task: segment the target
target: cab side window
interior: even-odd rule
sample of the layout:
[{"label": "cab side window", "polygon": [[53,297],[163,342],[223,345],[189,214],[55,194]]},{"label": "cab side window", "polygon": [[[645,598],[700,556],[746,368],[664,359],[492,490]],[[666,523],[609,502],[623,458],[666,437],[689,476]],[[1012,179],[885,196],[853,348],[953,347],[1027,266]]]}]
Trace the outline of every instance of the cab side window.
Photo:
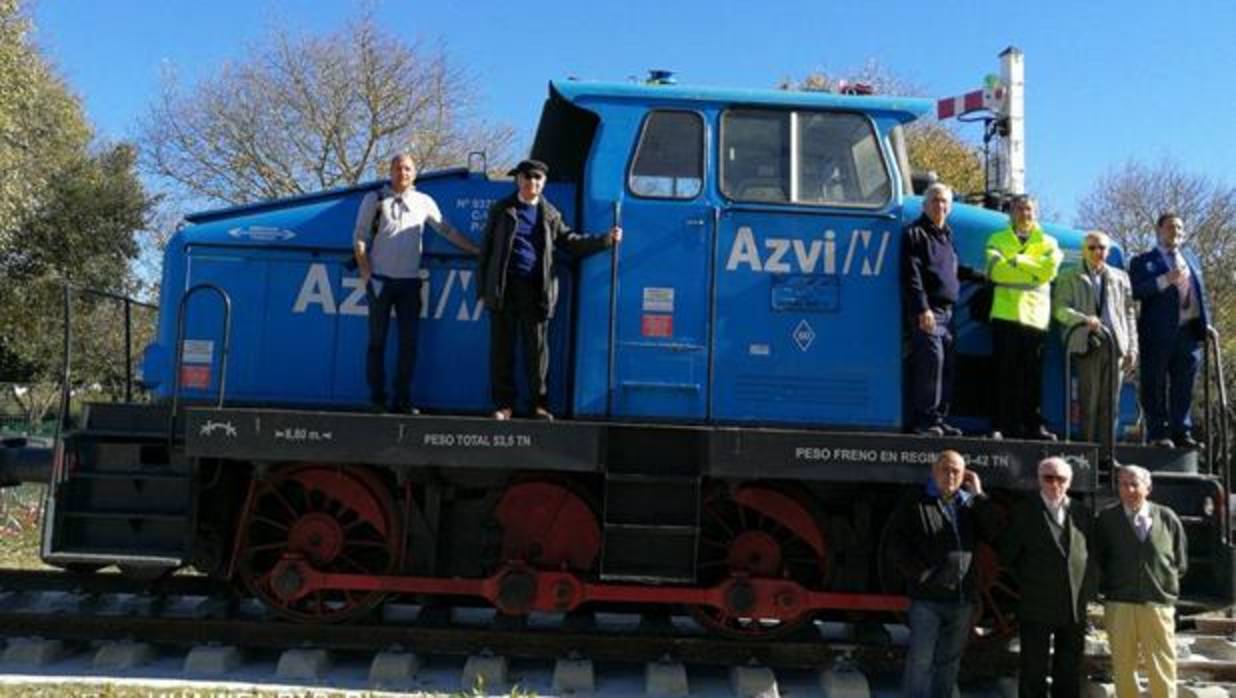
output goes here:
[{"label": "cab side window", "polygon": [[702,191],[703,172],[704,134],[703,121],[697,113],[678,111],[653,111],[646,118],[629,173],[628,186],[631,192],[638,196],[654,198],[693,199]]},{"label": "cab side window", "polygon": [[892,186],[887,166],[872,124],[862,115],[834,112],[751,110],[735,109],[723,114],[721,134],[722,170],[721,183],[723,193],[734,201],[840,206],[879,207],[885,205],[891,196]]},{"label": "cab side window", "polygon": [[722,191],[734,200],[764,202],[790,202],[790,160],[789,141],[790,113],[749,110],[729,110],[722,118]]},{"label": "cab side window", "polygon": [[838,205],[881,206],[891,196],[891,185],[875,134],[865,118],[851,114],[819,113],[804,113],[799,115],[799,173],[798,202]]}]

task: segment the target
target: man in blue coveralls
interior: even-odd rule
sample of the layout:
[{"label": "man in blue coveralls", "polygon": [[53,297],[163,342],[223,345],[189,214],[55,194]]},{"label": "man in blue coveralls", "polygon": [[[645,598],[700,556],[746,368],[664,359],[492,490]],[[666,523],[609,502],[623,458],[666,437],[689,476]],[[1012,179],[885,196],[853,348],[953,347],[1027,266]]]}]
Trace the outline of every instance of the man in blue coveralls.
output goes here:
[{"label": "man in blue coveralls", "polygon": [[909,408],[908,427],[913,433],[929,436],[960,436],[962,431],[946,422],[950,407],[953,378],[953,337],[949,327],[962,280],[977,281],[981,276],[969,268],[960,265],[947,219],[951,209],[953,193],[947,185],[936,182],[924,191],[922,215],[904,229],[900,260],[903,308],[906,328],[910,336],[910,352],[907,369],[906,398]]}]

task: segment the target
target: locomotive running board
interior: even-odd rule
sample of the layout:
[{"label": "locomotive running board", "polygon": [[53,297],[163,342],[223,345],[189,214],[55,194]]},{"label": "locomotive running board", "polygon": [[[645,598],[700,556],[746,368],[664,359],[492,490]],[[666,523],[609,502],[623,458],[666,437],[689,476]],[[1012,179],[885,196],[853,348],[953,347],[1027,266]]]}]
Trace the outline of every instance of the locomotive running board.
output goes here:
[{"label": "locomotive running board", "polygon": [[1011,489],[1035,489],[1037,485],[1037,463],[1047,456],[1059,456],[1070,462],[1074,471],[1073,490],[1090,491],[1094,489],[1094,466],[1099,455],[1095,444],[977,438],[937,438],[898,434],[824,432],[786,429],[754,429],[722,427],[714,430],[709,439],[708,475],[721,478],[729,477],[834,481],[901,483],[921,481],[941,450],[952,449],[961,453],[969,466],[981,475],[984,486]]},{"label": "locomotive running board", "polygon": [[361,463],[407,466],[434,466],[534,470],[597,471],[601,464],[603,425],[582,422],[522,420],[501,421],[474,417],[409,416],[246,408],[191,408],[186,412],[185,447],[189,456],[253,460]]}]

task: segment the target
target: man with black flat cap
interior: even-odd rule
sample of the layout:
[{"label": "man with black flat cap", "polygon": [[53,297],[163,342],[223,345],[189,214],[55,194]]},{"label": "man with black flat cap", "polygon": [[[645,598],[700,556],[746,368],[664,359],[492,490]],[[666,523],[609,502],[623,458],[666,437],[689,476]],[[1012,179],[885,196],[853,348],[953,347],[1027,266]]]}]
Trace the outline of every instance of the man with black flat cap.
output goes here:
[{"label": "man with black flat cap", "polygon": [[553,269],[554,250],[557,245],[577,255],[590,254],[612,246],[621,240],[622,230],[616,226],[603,235],[587,236],[573,232],[558,210],[542,196],[549,168],[540,160],[523,160],[509,174],[514,176],[517,189],[513,194],[496,202],[489,210],[478,270],[478,293],[490,313],[490,372],[492,396],[496,406],[494,418],[503,420],[512,418],[516,400],[514,369],[514,349],[517,339],[522,342],[526,374],[532,405],[532,416],[539,419],[553,419],[547,400],[548,351],[547,331],[557,298],[557,284]]}]

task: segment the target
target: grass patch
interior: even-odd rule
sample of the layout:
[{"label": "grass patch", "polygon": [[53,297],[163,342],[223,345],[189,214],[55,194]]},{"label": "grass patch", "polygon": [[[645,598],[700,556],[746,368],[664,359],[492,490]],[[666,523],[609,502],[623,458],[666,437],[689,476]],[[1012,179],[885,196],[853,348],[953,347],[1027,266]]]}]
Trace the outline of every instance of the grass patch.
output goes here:
[{"label": "grass patch", "polygon": [[[47,569],[39,557],[40,537],[40,520],[44,485],[26,484],[18,487],[0,489],[0,568],[13,569]],[[7,693],[0,693],[0,697],[7,698]]]}]

